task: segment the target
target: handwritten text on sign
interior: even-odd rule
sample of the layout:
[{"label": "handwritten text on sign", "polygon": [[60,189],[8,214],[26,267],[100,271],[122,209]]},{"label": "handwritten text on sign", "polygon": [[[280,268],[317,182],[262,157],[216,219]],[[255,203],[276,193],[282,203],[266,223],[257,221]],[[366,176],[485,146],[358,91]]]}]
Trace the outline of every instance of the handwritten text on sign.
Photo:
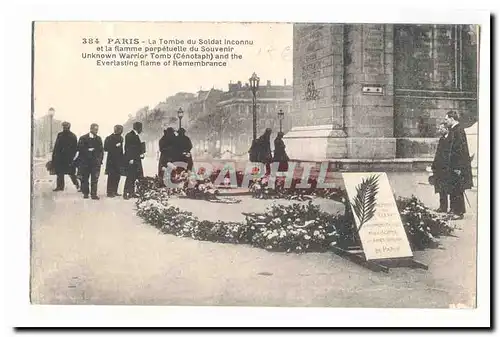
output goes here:
[{"label": "handwritten text on sign", "polygon": [[408,239],[406,235],[386,173],[374,172],[354,172],[350,173],[342,173],[345,185],[355,219],[363,249],[367,260],[407,257],[413,256]]}]

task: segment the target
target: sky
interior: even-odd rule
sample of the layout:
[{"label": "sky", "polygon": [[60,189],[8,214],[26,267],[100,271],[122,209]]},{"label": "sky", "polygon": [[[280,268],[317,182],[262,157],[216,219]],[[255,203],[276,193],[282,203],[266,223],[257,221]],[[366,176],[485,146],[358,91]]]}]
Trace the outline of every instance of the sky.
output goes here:
[{"label": "sky", "polygon": [[[87,132],[91,123],[95,122],[100,125],[100,134],[111,134],[113,125],[123,123],[127,120],[129,114],[134,114],[141,108],[147,105],[152,108],[167,97],[181,91],[195,93],[200,89],[216,88],[226,90],[229,82],[246,81],[255,71],[259,76],[263,85],[268,80],[279,85],[286,79],[288,84],[292,84],[292,51],[293,29],[292,24],[280,23],[205,23],[121,22],[38,22],[35,26],[34,51],[34,74],[35,118],[44,116],[51,106],[55,109],[55,119],[71,121],[73,131],[78,135]],[[255,41],[252,46],[235,46],[235,51],[242,55],[244,59],[230,61],[229,66],[213,68],[177,67],[98,67],[95,60],[82,58],[82,53],[96,52],[95,45],[83,44],[83,38],[99,38],[101,46],[109,38],[137,38],[141,40],[154,39],[233,39],[238,40],[247,39]]]}]

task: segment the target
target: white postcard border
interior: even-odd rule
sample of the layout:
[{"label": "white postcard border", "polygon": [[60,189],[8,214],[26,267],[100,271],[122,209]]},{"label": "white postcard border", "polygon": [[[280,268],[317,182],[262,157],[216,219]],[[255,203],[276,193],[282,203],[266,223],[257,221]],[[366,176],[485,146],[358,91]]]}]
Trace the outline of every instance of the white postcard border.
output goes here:
[{"label": "white postcard border", "polygon": [[[195,5],[197,12],[189,11],[194,6],[186,1],[181,5],[148,6],[145,1],[139,5],[125,7],[124,2],[107,5],[103,2],[88,2],[84,5],[67,5],[60,7],[37,5],[23,6],[10,4],[11,10],[4,10],[7,39],[2,45],[7,46],[12,52],[2,53],[6,67],[4,94],[7,101],[4,112],[4,141],[7,146],[4,156],[12,163],[8,170],[3,166],[4,180],[4,250],[6,265],[4,277],[6,294],[8,326],[112,326],[116,327],[211,326],[353,326],[411,326],[415,324],[431,326],[484,326],[489,324],[490,307],[490,251],[489,166],[490,88],[490,30],[489,14],[485,12],[457,11],[450,10],[452,2],[443,2],[449,5],[436,12],[426,7],[425,1],[419,1],[423,8],[406,10],[379,2],[379,7],[364,8],[357,4],[350,8],[336,8],[333,12],[319,10],[312,0],[302,4],[287,3],[285,7],[265,1],[265,11],[261,2],[245,2],[240,14],[234,11],[218,12],[222,6],[216,6],[216,1]],[[288,308],[190,307],[86,306],[42,306],[29,304],[29,227],[30,153],[30,103],[31,51],[29,42],[31,38],[30,20],[116,20],[262,21],[383,22],[400,22],[481,23],[483,27],[481,34],[479,115],[480,143],[479,187],[478,234],[478,310],[396,309],[360,309],[326,308],[296,309]],[[8,149],[10,139],[15,139],[21,150]]]}]

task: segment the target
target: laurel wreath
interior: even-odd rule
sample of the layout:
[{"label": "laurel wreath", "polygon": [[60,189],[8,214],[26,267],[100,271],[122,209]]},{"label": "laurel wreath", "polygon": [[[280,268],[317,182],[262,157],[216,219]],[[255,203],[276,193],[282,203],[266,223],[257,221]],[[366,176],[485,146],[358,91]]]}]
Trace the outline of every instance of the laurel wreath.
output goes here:
[{"label": "laurel wreath", "polygon": [[360,184],[356,188],[357,193],[355,197],[352,202],[352,207],[357,218],[359,222],[358,232],[360,231],[361,227],[373,217],[375,213],[376,207],[376,196],[378,192],[379,187],[378,183],[379,175],[373,175],[365,179],[363,178]]}]

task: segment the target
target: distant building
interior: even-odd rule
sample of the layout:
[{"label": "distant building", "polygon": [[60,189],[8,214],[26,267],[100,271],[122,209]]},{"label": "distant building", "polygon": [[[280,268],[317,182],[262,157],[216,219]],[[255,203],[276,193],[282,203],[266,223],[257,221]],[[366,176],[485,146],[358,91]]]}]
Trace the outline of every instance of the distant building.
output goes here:
[{"label": "distant building", "polygon": [[218,134],[220,127],[217,125],[215,116],[218,103],[223,93],[222,90],[214,89],[204,91],[200,90],[197,97],[190,105],[188,113],[189,113],[189,128],[187,131],[187,135],[191,138],[193,145],[193,154],[196,156],[214,156],[217,151],[217,146]]},{"label": "distant building", "polygon": [[182,127],[188,129],[190,118],[190,105],[196,98],[196,94],[181,92],[171,96],[167,97],[165,101],[159,103],[152,109],[145,107],[141,109],[124,124],[125,129],[124,132],[127,132],[131,129],[134,122],[139,121],[143,123],[143,132],[140,138],[146,142],[146,156],[158,156],[158,143],[163,134],[164,129],[168,127],[172,127],[177,131],[179,125],[178,112],[179,108],[183,108],[184,114],[182,121]]},{"label": "distant building", "polygon": [[[218,134],[219,139],[217,145],[222,156],[227,157],[228,152],[231,156],[246,156],[252,142],[253,122],[252,92],[248,84],[243,85],[239,80],[236,84],[229,83],[228,87],[228,91],[223,93],[217,105],[217,113],[216,117],[217,123],[220,126]],[[257,95],[257,137],[261,135],[266,128],[273,128],[273,133],[272,138],[274,138],[279,130],[278,110],[282,109],[285,115],[283,123],[283,131],[286,132],[291,128],[291,121],[289,118],[292,106],[292,99],[293,97],[292,86],[287,84],[285,79],[283,85],[272,85],[271,81],[260,85]]]},{"label": "distant building", "polygon": [[[126,133],[131,129],[134,122],[140,120],[143,124],[142,140],[146,142],[147,156],[158,156],[158,143],[163,134],[163,130],[171,126],[177,131],[179,124],[177,113],[180,107],[184,112],[182,123],[193,143],[193,148],[192,152],[195,160],[203,158],[246,156],[252,141],[252,93],[248,84],[237,83],[228,85],[228,91],[224,92],[218,89],[201,90],[196,94],[181,92],[169,97],[165,101],[161,102],[152,109],[145,107],[141,109],[134,115],[130,115],[128,120],[124,125]],[[283,123],[283,131],[287,132],[291,127],[291,119],[287,119],[291,112],[292,106],[292,86],[287,84],[285,79],[283,85],[272,85],[270,81],[260,86],[257,95],[257,128],[258,136],[264,132],[265,128],[273,128],[273,139],[279,130],[278,110],[283,110],[285,117]]]}]

